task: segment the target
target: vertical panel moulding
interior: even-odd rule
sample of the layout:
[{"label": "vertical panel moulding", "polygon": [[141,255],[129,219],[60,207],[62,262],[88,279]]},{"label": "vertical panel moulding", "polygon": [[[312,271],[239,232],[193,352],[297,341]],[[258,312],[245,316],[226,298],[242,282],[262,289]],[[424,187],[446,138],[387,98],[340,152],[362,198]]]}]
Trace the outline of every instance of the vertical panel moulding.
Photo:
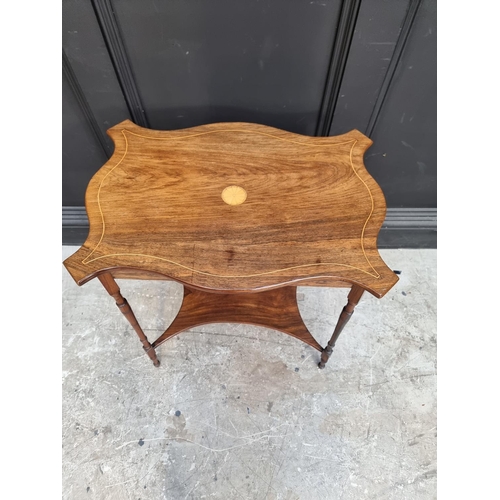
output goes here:
[{"label": "vertical panel moulding", "polygon": [[111,0],[92,0],[92,4],[97,18],[112,61],[126,102],[134,122],[138,125],[149,129],[149,127],[138,89],[126,50],[122,35],[112,5]]}]

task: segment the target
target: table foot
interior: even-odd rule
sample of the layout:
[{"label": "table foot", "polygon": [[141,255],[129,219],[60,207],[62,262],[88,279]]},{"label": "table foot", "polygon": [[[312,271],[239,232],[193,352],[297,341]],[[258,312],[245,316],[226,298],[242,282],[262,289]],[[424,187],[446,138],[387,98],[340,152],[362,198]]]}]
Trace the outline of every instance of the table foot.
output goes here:
[{"label": "table foot", "polygon": [[318,368],[320,369],[324,369],[326,363],[331,355],[331,354],[333,350],[333,344],[331,347],[329,344],[322,350],[322,354],[320,362],[318,364]]},{"label": "table foot", "polygon": [[320,369],[324,368],[330,357],[336,342],[343,329],[350,319],[354,311],[355,307],[358,303],[364,291],[364,289],[356,285],[353,285],[348,296],[348,302],[342,311],[331,338],[326,347],[322,350],[321,359],[318,365]]}]

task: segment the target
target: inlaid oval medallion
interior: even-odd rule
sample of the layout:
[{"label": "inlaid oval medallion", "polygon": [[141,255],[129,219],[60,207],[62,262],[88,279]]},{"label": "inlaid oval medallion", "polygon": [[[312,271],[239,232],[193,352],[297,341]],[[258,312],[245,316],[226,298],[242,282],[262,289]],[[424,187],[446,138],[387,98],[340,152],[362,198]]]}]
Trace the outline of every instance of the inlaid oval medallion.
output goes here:
[{"label": "inlaid oval medallion", "polygon": [[247,196],[247,192],[240,186],[233,185],[227,187],[222,191],[221,195],[222,199],[226,204],[231,205],[239,205],[245,202]]}]

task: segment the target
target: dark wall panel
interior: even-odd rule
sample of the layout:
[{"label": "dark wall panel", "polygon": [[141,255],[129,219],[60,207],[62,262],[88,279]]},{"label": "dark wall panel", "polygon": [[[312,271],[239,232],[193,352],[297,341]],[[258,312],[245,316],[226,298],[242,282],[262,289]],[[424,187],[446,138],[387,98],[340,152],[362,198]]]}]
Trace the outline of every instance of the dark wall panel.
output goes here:
[{"label": "dark wall panel", "polygon": [[362,2],[359,11],[340,91],[329,135],[338,135],[356,128],[365,134],[394,50],[409,4],[409,0],[371,0]]},{"label": "dark wall panel", "polygon": [[86,116],[74,91],[74,82],[69,81],[66,73],[63,77],[62,111],[62,198],[63,206],[83,206],[86,187],[92,176],[104,163],[108,159],[105,152]]},{"label": "dark wall panel", "polygon": [[432,0],[423,0],[418,9],[400,60],[377,119],[371,137],[375,144],[367,151],[366,164],[370,172],[380,184],[385,194],[388,206],[393,207],[436,207],[437,201],[436,190],[437,150],[436,103],[436,3]]},{"label": "dark wall panel", "polygon": [[170,130],[223,121],[244,121],[260,123],[307,135],[337,135],[356,128],[375,140],[365,157],[366,167],[383,188],[390,209],[384,228],[387,246],[424,246],[435,245],[436,166],[436,0],[63,0],[63,206],[63,226],[83,238],[87,225],[83,210],[85,188],[92,175],[103,165],[114,149],[106,129],[127,118],[149,128]]},{"label": "dark wall panel", "polygon": [[90,1],[72,0],[64,0],[62,13],[63,25],[62,41],[65,54],[84,97],[93,116],[101,140],[108,156],[113,153],[113,145],[111,140],[106,134],[106,130],[115,124],[130,117],[129,113],[98,23]]},{"label": "dark wall panel", "polygon": [[305,1],[299,0],[216,0],[209,1],[160,0],[113,1],[114,12],[124,41],[146,116],[151,127],[158,129],[177,129],[211,122],[230,121],[245,121],[261,123],[308,135],[314,135],[341,4],[340,0]]}]

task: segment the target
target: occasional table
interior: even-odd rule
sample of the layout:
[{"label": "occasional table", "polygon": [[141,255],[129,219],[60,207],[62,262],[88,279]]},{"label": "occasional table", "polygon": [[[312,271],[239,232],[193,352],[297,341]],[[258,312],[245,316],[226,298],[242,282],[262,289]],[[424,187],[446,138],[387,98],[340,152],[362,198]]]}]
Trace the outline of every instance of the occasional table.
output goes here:
[{"label": "occasional table", "polygon": [[[156,367],[160,364],[155,350],[168,339],[187,329],[209,323],[246,323],[275,329],[301,340],[321,352],[319,367],[324,367],[340,334],[365,290],[378,298],[383,297],[399,279],[379,256],[376,237],[385,218],[386,206],[382,190],[364,167],[363,154],[373,142],[357,130],[333,137],[308,137],[261,125],[246,123],[219,123],[172,131],[161,131],[142,128],[127,120],[107,130],[115,145],[114,155],[92,178],[87,188],[85,202],[90,225],[89,234],[83,246],[63,263],[79,286],[97,277],[137,333],[145,351]],[[164,333],[152,342],[146,337],[126,299],[121,294],[116,279],[174,280],[184,285],[184,297],[179,313]],[[296,286],[350,287],[347,300],[328,345],[323,348],[309,332],[300,315],[296,299]]]}]

